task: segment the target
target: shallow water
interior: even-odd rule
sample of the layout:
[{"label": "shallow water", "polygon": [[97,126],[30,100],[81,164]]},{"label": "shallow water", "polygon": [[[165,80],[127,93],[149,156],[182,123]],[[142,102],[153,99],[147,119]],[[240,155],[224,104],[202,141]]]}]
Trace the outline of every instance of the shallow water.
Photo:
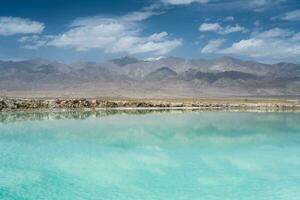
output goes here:
[{"label": "shallow water", "polygon": [[121,200],[125,199],[148,200],[194,200],[198,199],[211,200],[223,199],[272,200],[280,199],[295,200],[300,200],[300,113],[264,113],[175,111],[169,112],[158,112],[128,111],[124,112],[110,111],[93,112],[35,113],[0,113],[0,199],[55,199],[66,200],[86,199]]}]

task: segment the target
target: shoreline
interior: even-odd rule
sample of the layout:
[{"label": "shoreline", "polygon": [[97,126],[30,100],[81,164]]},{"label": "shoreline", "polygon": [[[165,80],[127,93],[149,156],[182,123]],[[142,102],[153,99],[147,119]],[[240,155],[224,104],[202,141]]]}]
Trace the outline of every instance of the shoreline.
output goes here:
[{"label": "shoreline", "polygon": [[253,99],[221,98],[181,99],[135,99],[113,98],[17,98],[5,97],[0,99],[0,112],[37,111],[44,111],[49,112],[57,110],[59,111],[82,110],[98,110],[103,109],[128,110],[133,109],[164,110],[185,110],[230,111],[252,111],[256,112],[265,111],[300,111],[300,100],[278,99]]},{"label": "shoreline", "polygon": [[168,113],[179,114],[195,112],[200,113],[218,113],[222,114],[227,113],[240,113],[238,114],[252,113],[256,115],[263,114],[273,114],[275,113],[279,115],[288,114],[299,114],[300,112],[299,110],[295,111],[285,110],[287,111],[273,110],[213,110],[203,109],[181,108],[101,108],[97,109],[84,109],[60,110],[32,110],[14,111],[10,111],[0,112],[0,123],[8,123],[26,121],[31,121],[54,120],[83,120],[91,118],[100,118],[112,116],[117,115],[136,115],[159,114],[164,114]]}]

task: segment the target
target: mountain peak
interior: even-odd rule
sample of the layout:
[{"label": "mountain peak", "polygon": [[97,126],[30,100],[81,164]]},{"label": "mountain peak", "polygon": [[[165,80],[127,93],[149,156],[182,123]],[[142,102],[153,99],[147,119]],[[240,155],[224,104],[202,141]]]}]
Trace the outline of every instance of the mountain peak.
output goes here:
[{"label": "mountain peak", "polygon": [[236,62],[241,62],[241,60],[230,56],[224,56],[221,58],[217,60],[228,61],[235,62],[238,61]]},{"label": "mountain peak", "polygon": [[35,59],[28,60],[28,61],[38,65],[45,65],[50,63],[50,61],[46,59],[42,58],[33,58]]},{"label": "mountain peak", "polygon": [[162,67],[148,74],[146,78],[148,80],[161,80],[169,77],[173,77],[177,75],[177,73],[171,69],[167,67]]},{"label": "mountain peak", "polygon": [[113,59],[108,61],[111,62],[120,66],[124,66],[130,64],[136,63],[140,61],[137,58],[128,56],[124,56],[124,57]]}]

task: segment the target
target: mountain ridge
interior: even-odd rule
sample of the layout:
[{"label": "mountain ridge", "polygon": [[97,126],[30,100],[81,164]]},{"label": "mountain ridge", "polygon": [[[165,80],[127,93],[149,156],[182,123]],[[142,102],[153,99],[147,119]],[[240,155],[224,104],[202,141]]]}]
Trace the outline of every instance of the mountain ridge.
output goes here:
[{"label": "mountain ridge", "polygon": [[127,57],[109,60],[101,63],[93,62],[79,62],[68,64],[42,59],[35,59],[20,61],[0,61],[0,96],[4,94],[10,95],[27,93],[29,95],[35,93],[45,96],[47,93],[55,95],[65,94],[70,95],[74,94],[78,95],[101,96],[122,96],[126,97],[130,96],[141,97],[189,97],[212,96],[249,96],[254,95],[258,96],[275,95],[300,95],[300,65],[291,63],[285,63],[267,64],[251,61],[244,61],[231,57],[226,57],[208,60],[202,59],[186,59],[174,57],[169,57],[150,60],[146,61],[127,56]]}]

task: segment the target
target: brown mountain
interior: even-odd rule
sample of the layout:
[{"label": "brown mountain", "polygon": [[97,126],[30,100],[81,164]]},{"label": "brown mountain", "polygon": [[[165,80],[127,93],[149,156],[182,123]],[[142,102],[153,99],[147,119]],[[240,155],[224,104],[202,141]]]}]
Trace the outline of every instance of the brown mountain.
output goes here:
[{"label": "brown mountain", "polygon": [[144,97],[192,97],[215,96],[296,96],[300,95],[300,66],[296,64],[286,63],[266,64],[250,61],[244,61],[230,57],[225,57],[211,60],[197,59],[191,60],[173,57],[164,58],[152,61],[142,61],[135,58],[127,57],[114,59],[104,63],[82,62],[67,64],[40,59],[21,61],[0,61],[0,96],[10,95],[17,96],[60,96],[64,95],[71,96],[79,96]]}]

